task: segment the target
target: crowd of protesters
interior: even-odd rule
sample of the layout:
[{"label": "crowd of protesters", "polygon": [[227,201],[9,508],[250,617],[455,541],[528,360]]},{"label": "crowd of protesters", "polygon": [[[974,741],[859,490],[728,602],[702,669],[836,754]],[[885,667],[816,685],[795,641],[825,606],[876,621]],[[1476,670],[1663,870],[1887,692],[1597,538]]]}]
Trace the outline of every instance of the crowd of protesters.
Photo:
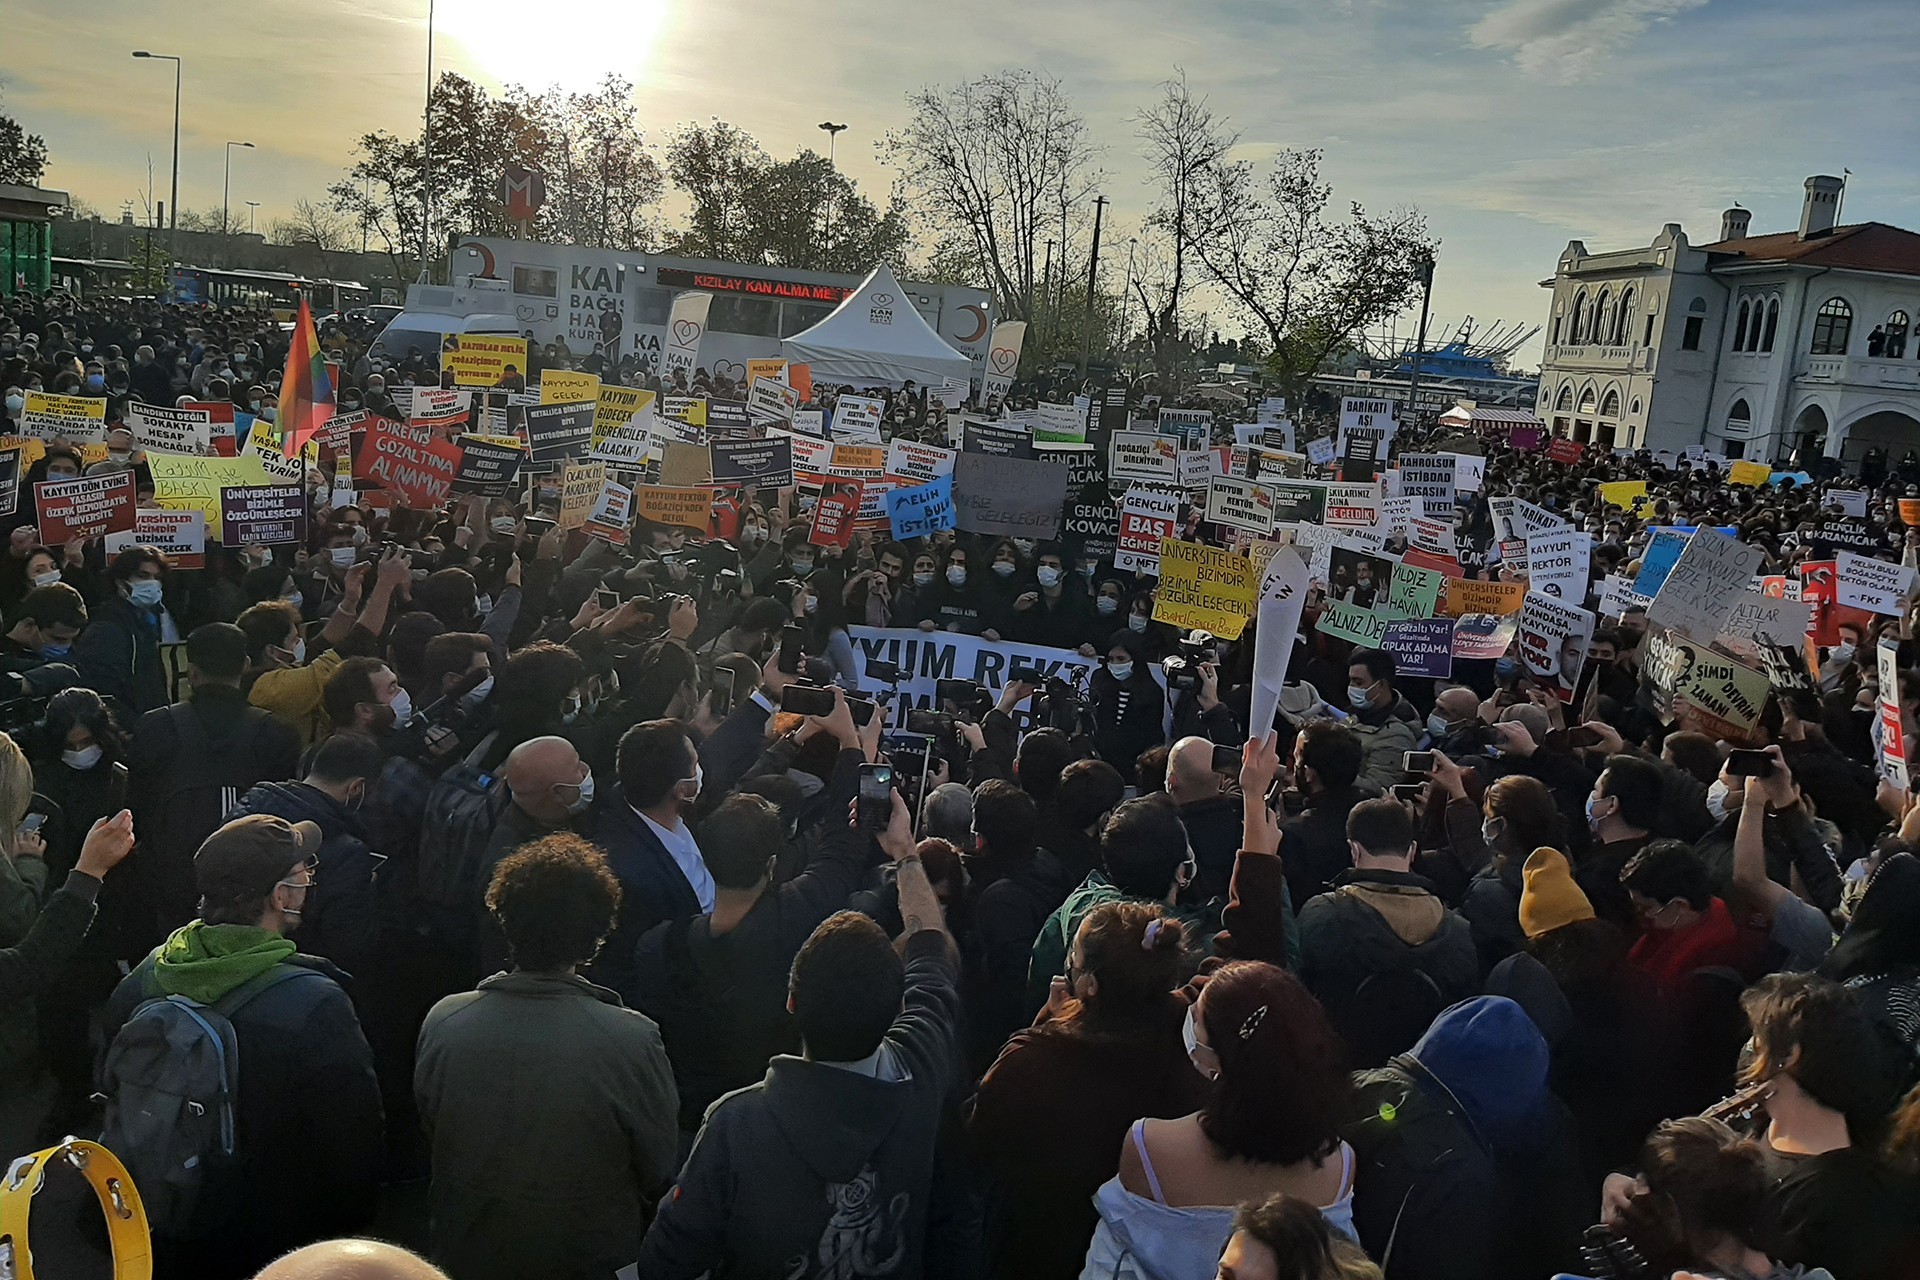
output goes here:
[{"label": "crowd of protesters", "polygon": [[[317,471],[305,545],[207,549],[205,568],[180,569],[151,547],[42,546],[23,500],[1,559],[0,856],[0,1159],[92,1133],[141,1171],[161,1277],[357,1275],[429,1276],[427,1264],[354,1235],[411,1243],[455,1280],[701,1276],[1431,1280],[1636,1275],[1896,1277],[1920,1275],[1920,807],[1877,772],[1880,637],[1897,641],[1903,741],[1920,750],[1920,653],[1908,614],[1845,624],[1807,687],[1777,690],[1750,742],[1719,741],[1643,696],[1644,609],[1628,609],[1592,637],[1585,717],[1512,658],[1456,661],[1450,680],[1405,678],[1391,655],[1315,632],[1310,599],[1274,724],[1249,724],[1255,631],[1196,650],[1154,616],[1154,580],[1114,568],[1110,546],[959,536],[814,547],[791,492],[728,494],[713,538],[639,521],[628,549],[542,523],[539,498],[458,498],[444,511],[331,500]],[[107,397],[110,429],[131,401],[224,400],[271,419],[288,336],[268,313],[19,297],[0,305],[0,382],[14,418],[28,389]],[[1735,489],[1717,471],[1597,452],[1573,466],[1485,441],[1486,481],[1456,514],[1466,573],[1505,578],[1485,499],[1517,492],[1593,535],[1592,576],[1633,571],[1658,526],[1733,526],[1775,575],[1824,556],[1825,483]],[[1015,684],[937,716],[925,783],[871,814],[858,801],[892,709],[868,705],[848,626],[958,631],[1094,657],[1086,686]],[[231,1133],[202,1136],[186,1112],[156,1118],[155,1100],[203,1064],[180,1061],[178,1009],[220,1015],[238,1049]],[[369,364],[367,326],[323,323],[342,407],[392,413],[394,388],[441,382],[426,360]],[[145,503],[153,485],[135,440],[109,429],[104,462],[52,441],[27,479],[132,468]],[[1871,487],[1866,529],[1884,557],[1906,550],[1895,504],[1920,477],[1899,471]],[[889,397],[890,431],[945,440],[943,411],[910,388]],[[1599,503],[1596,482],[1642,479],[1652,501],[1636,514]],[[1170,691],[1155,669],[1174,653],[1197,653],[1199,678]],[[813,715],[782,710],[790,687],[830,690]],[[406,1187],[426,1185],[429,1225],[408,1221]],[[1728,767],[1730,746],[1763,750],[1767,768]],[[574,362],[550,344],[529,376]]]}]

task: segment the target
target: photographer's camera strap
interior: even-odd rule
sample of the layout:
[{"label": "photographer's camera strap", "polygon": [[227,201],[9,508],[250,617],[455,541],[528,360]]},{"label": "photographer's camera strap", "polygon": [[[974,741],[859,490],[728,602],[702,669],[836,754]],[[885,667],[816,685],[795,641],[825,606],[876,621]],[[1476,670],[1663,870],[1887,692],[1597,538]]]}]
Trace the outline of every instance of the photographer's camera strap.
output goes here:
[{"label": "photographer's camera strap", "polygon": [[35,1280],[29,1233],[32,1200],[45,1184],[47,1170],[57,1161],[63,1161],[89,1182],[101,1206],[112,1252],[115,1280],[151,1280],[153,1269],[148,1221],[134,1182],[122,1162],[102,1145],[72,1138],[64,1143],[18,1159],[9,1166],[0,1187],[0,1280]]}]

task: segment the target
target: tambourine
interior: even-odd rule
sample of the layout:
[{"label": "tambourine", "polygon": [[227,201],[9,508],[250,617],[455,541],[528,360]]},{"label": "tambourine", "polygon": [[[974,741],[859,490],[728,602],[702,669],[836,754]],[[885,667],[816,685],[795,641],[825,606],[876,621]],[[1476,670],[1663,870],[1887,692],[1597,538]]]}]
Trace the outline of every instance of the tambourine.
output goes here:
[{"label": "tambourine", "polygon": [[135,1184],[122,1162],[109,1149],[90,1141],[70,1139],[60,1145],[14,1160],[0,1182],[0,1280],[35,1280],[29,1232],[31,1201],[44,1185],[49,1167],[62,1160],[90,1184],[102,1209],[113,1257],[113,1280],[152,1280],[153,1266],[148,1220]]}]

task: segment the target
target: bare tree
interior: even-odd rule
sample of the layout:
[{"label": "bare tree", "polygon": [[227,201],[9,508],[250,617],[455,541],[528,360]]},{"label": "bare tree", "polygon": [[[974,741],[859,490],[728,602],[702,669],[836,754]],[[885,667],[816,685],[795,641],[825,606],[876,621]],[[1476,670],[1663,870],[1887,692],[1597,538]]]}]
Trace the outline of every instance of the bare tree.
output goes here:
[{"label": "bare tree", "polygon": [[1187,264],[1196,242],[1208,229],[1199,221],[1207,203],[1205,196],[1215,172],[1227,163],[1227,156],[1240,139],[1239,131],[1229,131],[1204,98],[1195,96],[1189,88],[1184,70],[1176,68],[1176,76],[1162,83],[1160,100],[1152,107],[1137,112],[1133,119],[1149,169],[1148,184],[1155,189],[1155,201],[1145,225],[1164,236],[1168,271],[1160,281],[1157,304],[1147,304],[1147,331],[1162,388],[1174,386],[1176,347],[1180,334],[1179,307],[1188,285]]},{"label": "bare tree", "polygon": [[970,258],[994,296],[999,315],[1034,320],[1038,295],[1046,290],[1044,242],[1054,240],[1062,285],[1088,213],[1088,199],[1103,178],[1095,163],[1100,150],[1089,140],[1085,118],[1076,111],[1058,80],[1024,70],[1006,70],[951,88],[926,87],[907,96],[912,116],[905,128],[887,135],[880,147],[881,156],[899,170],[909,202],[933,242],[933,257],[949,270]]},{"label": "bare tree", "polygon": [[302,199],[297,201],[288,217],[276,220],[269,229],[268,238],[272,243],[290,247],[298,247],[311,252],[315,263],[315,274],[329,276],[333,274],[331,254],[349,252],[353,247],[349,239],[350,223],[331,207]]}]

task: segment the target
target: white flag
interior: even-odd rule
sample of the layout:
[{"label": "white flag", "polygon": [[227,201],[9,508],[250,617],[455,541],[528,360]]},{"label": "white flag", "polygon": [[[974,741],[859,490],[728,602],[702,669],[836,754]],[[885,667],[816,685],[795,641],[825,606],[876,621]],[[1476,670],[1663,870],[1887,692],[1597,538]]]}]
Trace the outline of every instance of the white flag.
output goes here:
[{"label": "white flag", "polygon": [[712,295],[704,292],[684,292],[674,298],[666,328],[666,342],[663,355],[662,376],[669,379],[675,371],[685,371],[690,377],[697,364],[697,356],[706,328]]}]

